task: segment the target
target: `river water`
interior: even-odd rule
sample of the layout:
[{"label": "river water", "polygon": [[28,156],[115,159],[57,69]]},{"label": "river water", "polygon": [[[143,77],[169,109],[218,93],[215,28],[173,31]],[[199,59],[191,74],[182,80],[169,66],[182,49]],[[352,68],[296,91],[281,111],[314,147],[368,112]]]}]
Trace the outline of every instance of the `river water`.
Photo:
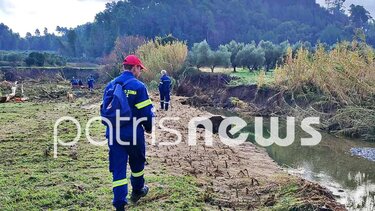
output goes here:
[{"label": "river water", "polygon": [[375,148],[375,144],[354,140],[349,140],[344,138],[340,138],[327,134],[323,134],[323,139],[319,145],[311,147],[302,146],[297,141],[289,147],[281,147],[274,145],[266,149],[268,153],[278,164],[287,168],[292,173],[299,175],[308,180],[317,182],[331,190],[339,202],[346,205],[349,210],[362,210],[371,211],[375,210],[375,162],[351,155],[350,150],[353,147],[371,147]]},{"label": "river water", "polygon": [[[286,169],[291,173],[320,184],[333,192],[339,202],[343,204],[350,210],[371,211],[375,210],[375,162],[351,155],[350,149],[356,147],[368,147],[375,148],[375,143],[371,143],[358,140],[353,140],[341,137],[338,137],[322,132],[322,141],[316,146],[301,146],[300,137],[309,138],[310,136],[299,128],[296,128],[296,137],[295,142],[290,146],[286,147],[282,147],[275,145],[265,148],[270,157],[275,160],[278,164]],[[242,132],[254,132],[254,127],[253,118],[244,118],[249,125]],[[211,110],[210,108],[209,112],[226,116],[237,116],[236,114],[221,110]],[[265,134],[265,138],[267,138],[266,131],[269,131],[269,121],[265,120],[264,128]],[[285,137],[285,128],[280,128],[280,138]],[[254,136],[249,136],[249,141],[254,142]]]}]

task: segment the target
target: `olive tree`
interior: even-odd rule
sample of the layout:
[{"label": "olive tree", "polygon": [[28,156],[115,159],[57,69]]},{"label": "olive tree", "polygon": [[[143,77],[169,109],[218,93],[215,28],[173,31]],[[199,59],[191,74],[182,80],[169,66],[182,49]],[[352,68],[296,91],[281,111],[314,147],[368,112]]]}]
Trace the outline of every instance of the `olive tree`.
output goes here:
[{"label": "olive tree", "polygon": [[265,53],[263,49],[258,47],[253,43],[245,45],[243,49],[239,51],[236,57],[236,61],[240,66],[247,67],[250,71],[255,70],[257,70],[263,66],[265,62]]},{"label": "olive tree", "polygon": [[191,65],[195,66],[199,69],[200,67],[209,66],[210,55],[212,51],[209,45],[205,39],[204,41],[203,41],[199,43],[195,43],[189,53],[188,60]]},{"label": "olive tree", "polygon": [[230,57],[230,61],[233,68],[233,71],[236,72],[236,68],[238,65],[236,58],[237,55],[239,51],[243,49],[245,45],[244,43],[237,43],[236,41],[232,40],[232,41],[225,45],[218,47],[220,48],[224,48],[229,52],[231,53]]},{"label": "olive tree", "polygon": [[214,72],[214,68],[218,66],[228,67],[231,64],[230,59],[231,53],[229,52],[224,48],[220,48],[219,50],[215,51],[211,51],[209,52],[208,61],[208,65],[210,66],[211,72]]},{"label": "olive tree", "polygon": [[271,69],[275,68],[276,65],[278,60],[283,56],[283,50],[281,46],[273,44],[272,42],[268,41],[264,41],[262,40],[259,44],[258,46],[264,51],[265,56],[265,60],[264,64],[267,71]]}]

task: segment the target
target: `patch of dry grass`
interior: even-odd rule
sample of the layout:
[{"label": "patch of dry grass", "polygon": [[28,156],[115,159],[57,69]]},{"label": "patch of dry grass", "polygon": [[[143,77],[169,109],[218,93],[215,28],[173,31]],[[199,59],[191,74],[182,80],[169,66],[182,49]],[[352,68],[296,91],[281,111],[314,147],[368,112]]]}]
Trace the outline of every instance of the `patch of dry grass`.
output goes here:
[{"label": "patch of dry grass", "polygon": [[[331,118],[325,120],[331,130],[348,136],[361,138],[367,140],[375,140],[375,106],[375,58],[374,49],[364,43],[350,42],[338,43],[334,50],[329,51],[325,51],[322,46],[318,46],[316,51],[313,53],[301,48],[293,58],[291,49],[289,49],[283,66],[279,67],[275,70],[275,81],[276,85],[296,95],[311,96],[311,94],[317,96],[322,96],[320,103],[317,97],[314,104],[319,103],[323,104],[329,102],[337,105],[336,108],[330,111]],[[317,117],[321,114],[316,113]]]}]

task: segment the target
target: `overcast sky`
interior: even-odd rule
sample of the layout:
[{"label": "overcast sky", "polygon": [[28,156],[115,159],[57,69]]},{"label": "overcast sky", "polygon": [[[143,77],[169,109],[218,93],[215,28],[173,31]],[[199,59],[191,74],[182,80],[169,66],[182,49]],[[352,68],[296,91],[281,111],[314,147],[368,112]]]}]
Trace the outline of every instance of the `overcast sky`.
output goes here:
[{"label": "overcast sky", "polygon": [[[113,0],[0,0],[0,23],[4,23],[11,28],[14,32],[18,32],[21,36],[25,36],[26,32],[31,32],[33,35],[37,27],[42,33],[45,26],[48,28],[50,33],[51,32],[55,31],[57,25],[67,27],[74,27],[94,20],[95,14],[105,9],[105,2],[110,2]],[[375,16],[375,0],[347,0],[346,7],[348,8],[351,3],[362,5],[371,12],[372,16]],[[324,0],[317,0],[319,3],[324,4]]]},{"label": "overcast sky", "polygon": [[21,36],[25,36],[26,32],[31,32],[33,35],[37,27],[42,33],[45,27],[49,28],[49,32],[55,31],[57,25],[67,27],[74,27],[94,20],[95,15],[99,12],[104,10],[106,2],[111,2],[111,0],[0,0],[0,23],[3,23],[10,27],[14,32],[18,32]]},{"label": "overcast sky", "polygon": [[[345,5],[346,9],[350,9],[349,8],[351,4],[360,5],[364,6],[371,14],[371,17],[372,15],[375,19],[375,0],[346,0]],[[318,0],[316,1],[322,5],[324,5],[325,0]]]}]

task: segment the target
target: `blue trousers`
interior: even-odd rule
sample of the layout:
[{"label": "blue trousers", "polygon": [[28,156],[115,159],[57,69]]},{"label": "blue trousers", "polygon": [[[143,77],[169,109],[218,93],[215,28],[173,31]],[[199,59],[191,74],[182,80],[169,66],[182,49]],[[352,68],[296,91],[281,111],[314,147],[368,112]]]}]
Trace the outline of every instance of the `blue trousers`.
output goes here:
[{"label": "blue trousers", "polygon": [[94,85],[92,84],[88,84],[88,88],[89,90],[93,90],[94,89]]},{"label": "blue trousers", "polygon": [[169,109],[170,99],[170,92],[168,91],[160,91],[160,99],[161,109],[165,109],[167,111]]},{"label": "blue trousers", "polygon": [[[123,146],[114,141],[113,145],[109,147],[109,169],[113,176],[113,192],[114,196],[113,200],[113,204],[115,208],[121,208],[127,204],[128,184],[128,180],[126,176],[127,166],[128,160],[130,167],[132,173],[131,174],[130,181],[134,192],[139,191],[144,187],[145,180],[144,179],[144,168],[146,159],[145,156],[145,141],[144,134],[137,135],[137,145]],[[121,141],[132,142],[132,139],[127,140]]]}]

